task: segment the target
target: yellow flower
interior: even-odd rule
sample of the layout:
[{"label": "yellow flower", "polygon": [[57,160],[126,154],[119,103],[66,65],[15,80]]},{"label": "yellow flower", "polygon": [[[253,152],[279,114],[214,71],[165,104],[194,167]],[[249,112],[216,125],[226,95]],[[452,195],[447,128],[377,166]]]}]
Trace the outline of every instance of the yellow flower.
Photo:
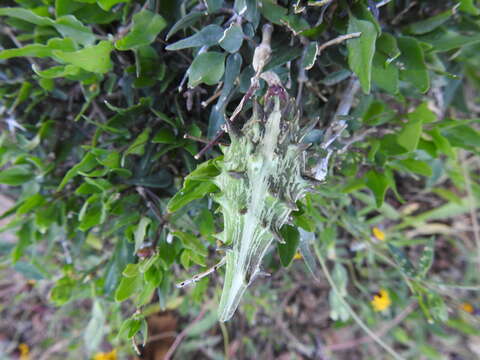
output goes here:
[{"label": "yellow flower", "polygon": [[374,227],[372,230],[372,232],[375,238],[381,241],[384,241],[386,237],[385,233],[380,229],[378,227]]},{"label": "yellow flower", "polygon": [[461,304],[460,309],[468,313],[472,314],[474,312],[474,308],[472,304],[468,303],[467,304],[466,302]]},{"label": "yellow flower", "polygon": [[19,360],[29,360],[30,358],[29,354],[30,350],[28,345],[24,343],[20,343],[22,344],[19,344],[18,348],[20,352],[20,355]]},{"label": "yellow flower", "polygon": [[390,307],[391,303],[391,300],[388,291],[384,289],[381,289],[378,294],[373,296],[373,300],[371,301],[372,307],[373,305],[374,310],[378,312],[383,311]]},{"label": "yellow flower", "polygon": [[297,251],[294,256],[293,258],[294,260],[298,260],[302,259],[302,255]]},{"label": "yellow flower", "polygon": [[95,354],[93,360],[116,360],[117,358],[116,353],[116,349],[113,349],[111,352],[107,353],[99,353]]}]

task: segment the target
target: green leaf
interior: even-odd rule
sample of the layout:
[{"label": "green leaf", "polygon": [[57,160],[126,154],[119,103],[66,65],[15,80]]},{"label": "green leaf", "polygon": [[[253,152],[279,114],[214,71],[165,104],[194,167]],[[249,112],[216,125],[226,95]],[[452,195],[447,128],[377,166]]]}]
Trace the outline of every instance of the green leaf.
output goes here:
[{"label": "green leaf", "polygon": [[70,169],[65,175],[57,189],[58,192],[63,189],[66,184],[80,172],[87,172],[93,169],[97,164],[95,156],[91,153],[87,153],[80,162]]},{"label": "green leaf", "polygon": [[171,51],[194,47],[209,46],[216,45],[219,41],[224,36],[224,32],[223,28],[218,25],[214,24],[210,24],[202,29],[202,30],[189,37],[185,38],[167,46],[165,49]]},{"label": "green leaf", "polygon": [[70,65],[66,65],[54,66],[49,68],[45,70],[41,70],[35,65],[33,65],[32,68],[35,73],[41,77],[45,79],[50,79],[62,77],[68,78],[70,76],[74,76],[78,75],[82,70],[78,66]]},{"label": "green leaf", "polygon": [[439,14],[426,19],[421,21],[416,22],[407,26],[406,31],[412,34],[419,35],[427,33],[432,31],[447,21],[453,13],[453,10],[448,10]]},{"label": "green leaf", "polygon": [[472,15],[479,15],[480,13],[480,9],[478,9],[475,5],[475,0],[460,0],[460,5],[458,9],[461,11],[468,13]]},{"label": "green leaf", "polygon": [[139,275],[140,275],[139,264],[135,264],[129,263],[131,264],[127,264],[122,273],[123,276],[128,278],[135,277]]},{"label": "green leaf", "polygon": [[103,10],[108,11],[115,5],[121,3],[128,3],[131,1],[129,0],[97,0],[98,5],[103,9]]},{"label": "green leaf", "polygon": [[156,133],[152,139],[153,144],[154,143],[169,144],[176,144],[178,141],[176,137],[173,132],[169,129],[167,128],[163,128]]},{"label": "green leaf", "polygon": [[205,52],[196,56],[188,70],[189,81],[188,86],[192,88],[202,83],[209,85],[214,85],[218,83],[223,75],[225,67],[225,54],[218,52]]},{"label": "green leaf", "polygon": [[261,0],[261,5],[259,8],[262,15],[269,21],[275,24],[280,25],[285,25],[281,21],[288,13],[287,9],[276,4],[276,1],[270,0]]},{"label": "green leaf", "polygon": [[67,276],[65,276],[56,282],[55,286],[51,289],[50,296],[51,301],[58,306],[62,306],[69,301],[71,297],[76,284],[74,280]]},{"label": "green leaf", "polygon": [[171,28],[168,33],[166,37],[167,42],[171,36],[175,34],[175,33],[192,25],[199,19],[205,15],[205,13],[192,11],[179,19]]},{"label": "green leaf", "polygon": [[408,121],[409,122],[405,123],[402,129],[397,136],[397,141],[399,145],[400,145],[408,151],[414,151],[417,149],[420,138],[422,131],[423,121],[429,122],[430,121],[436,119],[435,115],[428,109],[426,104],[424,103],[412,112],[407,115]]},{"label": "green leaf", "polygon": [[68,38],[64,39],[57,38],[53,38],[48,41],[46,45],[40,44],[32,44],[19,48],[8,49],[0,51],[0,59],[7,59],[15,57],[29,56],[36,57],[53,57],[53,50],[76,51],[76,46],[72,39]]},{"label": "green leaf", "polygon": [[410,171],[425,176],[431,176],[432,174],[432,169],[429,164],[423,161],[412,159],[406,159],[402,160],[399,160],[399,163],[404,167]]},{"label": "green leaf", "polygon": [[76,42],[85,46],[89,46],[93,45],[96,40],[96,36],[92,32],[91,28],[84,25],[73,15],[66,15],[68,16],[63,16],[57,19],[54,26],[57,30],[63,37],[68,38],[73,38]]},{"label": "green leaf", "polygon": [[424,57],[424,53],[419,43],[415,38],[409,37],[399,37],[397,40],[401,54],[396,62],[400,67],[400,78],[412,84],[420,91],[424,93],[430,88],[430,80]]},{"label": "green leaf", "polygon": [[446,128],[440,130],[441,134],[448,140],[451,145],[455,147],[459,147],[467,149],[471,149],[478,148],[480,141],[480,132],[474,128],[468,125],[460,124],[461,125]]},{"label": "green leaf", "polygon": [[[116,289],[121,276],[122,272],[126,265],[132,262],[134,257],[133,253],[133,244],[129,243],[126,237],[124,236],[117,240],[116,246],[112,257],[105,271],[105,277],[104,291],[107,296],[110,296]],[[132,219],[131,215],[128,219]],[[136,216],[132,217],[136,219]]]},{"label": "green leaf", "polygon": [[407,276],[411,278],[413,278],[417,276],[417,272],[413,265],[404,252],[399,248],[390,243],[387,243],[388,248],[393,257],[395,261],[400,267],[401,271]]},{"label": "green leaf", "polygon": [[129,50],[136,49],[142,46],[151,44],[162,30],[166,27],[166,22],[163,17],[148,10],[143,10],[133,15],[133,24],[132,28],[128,34],[120,40],[116,41],[115,46],[118,50]]},{"label": "green leaf", "polygon": [[425,245],[419,260],[418,269],[419,276],[424,277],[426,276],[432,265],[434,260],[434,251],[435,243],[434,238],[431,238]]},{"label": "green leaf", "polygon": [[150,284],[155,287],[159,287],[162,282],[163,278],[163,272],[156,266],[151,266],[144,274],[144,280],[149,284]]},{"label": "green leaf", "polygon": [[38,25],[45,26],[50,26],[54,24],[53,20],[47,17],[40,16],[36,14],[30,10],[18,7],[7,7],[3,8],[0,8],[0,16],[6,16],[19,19],[25,21]]},{"label": "green leaf", "polygon": [[12,262],[15,263],[23,256],[24,252],[30,244],[32,244],[34,240],[34,235],[33,231],[34,231],[31,221],[24,223],[16,235],[18,239],[16,244],[11,253]]},{"label": "green leaf", "polygon": [[302,60],[302,67],[306,69],[307,70],[311,69],[315,63],[318,53],[318,43],[314,41],[311,41],[307,46],[304,56]]},{"label": "green leaf", "polygon": [[134,234],[135,244],[135,253],[139,250],[143,243],[146,235],[148,226],[151,224],[151,219],[147,217],[142,217],[136,229]]},{"label": "green leaf", "polygon": [[105,331],[106,319],[106,315],[103,310],[99,300],[93,301],[92,314],[84,333],[84,342],[88,353],[92,353],[97,349],[101,342]]},{"label": "green leaf", "polygon": [[399,90],[399,71],[397,67],[393,64],[388,62],[388,57],[378,52],[376,52],[373,59],[372,68],[372,79],[375,84],[381,88],[392,94],[397,94]]},{"label": "green leaf", "polygon": [[14,165],[4,170],[0,171],[0,184],[3,184],[12,186],[16,186],[21,185],[26,182],[34,178],[34,174],[29,166],[21,165]]},{"label": "green leaf", "polygon": [[115,295],[115,301],[121,302],[136,294],[141,288],[142,284],[142,275],[132,277],[122,277],[121,281],[116,290]]},{"label": "green leaf", "polygon": [[235,22],[234,22],[224,31],[223,35],[219,41],[219,45],[225,50],[231,53],[235,53],[239,50],[242,45],[244,36],[241,25]]},{"label": "green leaf", "polygon": [[167,208],[169,212],[173,212],[177,211],[187,204],[196,199],[202,198],[208,193],[209,193],[219,190],[213,182],[213,180],[220,172],[215,164],[215,162],[219,160],[218,159],[213,159],[198,165],[196,169],[189,174],[185,179],[182,189],[173,196],[168,203]]},{"label": "green leaf", "polygon": [[131,154],[139,155],[143,155],[145,150],[145,146],[148,141],[150,135],[151,129],[152,128],[145,128],[137,137],[134,141],[127,149],[124,154],[124,156]]},{"label": "green leaf", "polygon": [[292,261],[298,247],[300,238],[299,232],[296,227],[288,225],[284,225],[280,230],[280,234],[285,242],[286,243],[278,243],[277,246],[281,262],[284,267],[288,267]]},{"label": "green leaf", "polygon": [[450,158],[455,160],[456,154],[449,142],[441,133],[437,126],[431,130],[427,132],[432,138],[433,141],[438,149]]},{"label": "green leaf", "polygon": [[370,92],[371,84],[372,63],[375,50],[375,43],[377,36],[377,31],[374,24],[368,21],[360,20],[351,15],[350,18],[347,32],[350,33],[361,32],[361,36],[358,38],[351,39],[347,41],[348,57],[348,61],[350,68],[358,77],[363,90],[366,94]]},{"label": "green leaf", "polygon": [[176,238],[180,239],[184,247],[202,256],[207,256],[208,254],[207,250],[199,238],[189,233],[178,231],[174,231],[176,232],[172,232],[172,235],[178,237]]},{"label": "green leaf", "polygon": [[387,190],[390,185],[390,182],[388,178],[384,173],[380,173],[374,170],[370,170],[365,176],[366,178],[366,184],[368,188],[372,191],[375,197],[377,208],[381,207],[383,204],[385,195]]},{"label": "green leaf", "polygon": [[109,41],[101,41],[98,45],[92,46],[73,52],[68,52],[57,50],[53,51],[53,55],[61,61],[78,67],[87,71],[98,73],[105,73],[111,70],[113,66],[110,58],[110,54],[113,49],[113,44]]},{"label": "green leaf", "polygon": [[218,10],[222,7],[224,0],[206,0],[207,9],[209,13],[212,13]]},{"label": "green leaf", "polygon": [[21,206],[20,206],[16,212],[16,215],[23,215],[40,206],[45,202],[45,198],[42,194],[36,193],[25,200]]}]

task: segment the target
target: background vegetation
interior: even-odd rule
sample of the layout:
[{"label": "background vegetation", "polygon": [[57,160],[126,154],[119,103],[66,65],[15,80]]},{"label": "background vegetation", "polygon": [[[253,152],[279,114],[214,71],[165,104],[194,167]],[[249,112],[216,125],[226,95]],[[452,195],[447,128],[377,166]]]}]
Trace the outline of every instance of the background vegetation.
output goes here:
[{"label": "background vegetation", "polygon": [[[388,359],[474,359],[480,357],[478,307],[480,240],[478,217],[480,163],[479,159],[480,11],[474,0],[446,1],[383,1],[191,0],[187,1],[69,0],[4,0],[0,9],[0,186],[2,203],[0,237],[0,357],[30,359],[125,359],[134,356],[135,348],[147,359]],[[320,119],[307,138],[313,144],[311,164],[328,156],[322,145],[326,131],[340,119],[349,125],[333,145],[326,181],[304,199],[295,215],[295,233],[284,247],[272,248],[264,261],[265,271],[273,274],[250,287],[232,321],[218,324],[215,312],[223,280],[222,269],[189,288],[178,289],[173,285],[219,262],[222,250],[214,236],[223,226],[204,186],[192,187],[187,200],[195,199],[179,211],[167,212],[167,204],[199,162],[194,157],[202,147],[196,138],[212,138],[243,97],[254,74],[252,60],[264,23],[273,24],[272,56],[265,69],[275,71],[300,106],[305,123]],[[352,93],[348,112],[340,111],[338,103]],[[238,122],[246,120],[251,103],[247,103]],[[204,156],[208,159],[220,154],[216,146]],[[358,32],[362,35],[348,40],[337,37]],[[352,81],[359,81],[361,90],[352,91]]]}]

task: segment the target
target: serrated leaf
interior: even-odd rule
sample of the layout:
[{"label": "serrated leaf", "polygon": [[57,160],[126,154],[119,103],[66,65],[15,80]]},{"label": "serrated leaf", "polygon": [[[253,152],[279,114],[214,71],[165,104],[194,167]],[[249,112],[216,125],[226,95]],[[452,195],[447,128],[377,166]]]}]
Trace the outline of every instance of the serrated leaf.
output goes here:
[{"label": "serrated leaf", "polygon": [[225,67],[225,54],[218,52],[206,52],[198,55],[194,60],[188,70],[188,78],[189,76],[188,86],[192,88],[202,83],[209,85],[214,85],[218,83],[223,75]]},{"label": "serrated leaf", "polygon": [[377,36],[377,31],[374,24],[368,21],[356,19],[352,14],[350,17],[347,33],[362,32],[360,37],[348,40],[347,44],[348,54],[348,61],[350,68],[358,77],[362,88],[365,93],[369,93],[371,86],[371,77],[373,57],[375,52],[375,43]]},{"label": "serrated leaf", "polygon": [[166,22],[163,17],[148,10],[143,10],[133,15],[133,24],[129,33],[121,39],[115,42],[115,47],[119,50],[129,50],[136,49],[145,45],[151,44],[162,30],[166,27]]}]

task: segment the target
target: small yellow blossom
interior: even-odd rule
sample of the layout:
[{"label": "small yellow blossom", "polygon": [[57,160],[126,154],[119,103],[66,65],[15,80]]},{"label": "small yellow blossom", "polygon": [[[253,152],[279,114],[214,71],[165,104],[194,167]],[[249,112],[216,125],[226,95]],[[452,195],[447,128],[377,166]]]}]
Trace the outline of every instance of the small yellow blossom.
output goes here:
[{"label": "small yellow blossom", "polygon": [[474,312],[474,308],[472,304],[468,303],[467,304],[466,302],[461,304],[460,309],[468,313],[472,314]]},{"label": "small yellow blossom", "polygon": [[18,348],[20,352],[20,355],[19,360],[29,360],[30,358],[29,354],[30,352],[29,346],[27,344],[23,343],[22,343],[20,344],[19,344]]},{"label": "small yellow blossom", "polygon": [[297,251],[294,256],[293,258],[294,260],[298,260],[302,259],[302,255]]},{"label": "small yellow blossom", "polygon": [[372,230],[373,234],[375,238],[381,241],[384,241],[386,237],[385,233],[379,228],[378,227],[374,227]]},{"label": "small yellow blossom", "polygon": [[116,353],[116,349],[113,349],[111,352],[107,353],[99,353],[95,354],[93,360],[116,360],[117,358]]},{"label": "small yellow blossom", "polygon": [[374,310],[378,312],[383,311],[390,307],[391,303],[391,300],[388,291],[384,289],[381,289],[378,293],[378,294],[373,296],[373,300],[371,301],[372,307],[373,305]]}]

